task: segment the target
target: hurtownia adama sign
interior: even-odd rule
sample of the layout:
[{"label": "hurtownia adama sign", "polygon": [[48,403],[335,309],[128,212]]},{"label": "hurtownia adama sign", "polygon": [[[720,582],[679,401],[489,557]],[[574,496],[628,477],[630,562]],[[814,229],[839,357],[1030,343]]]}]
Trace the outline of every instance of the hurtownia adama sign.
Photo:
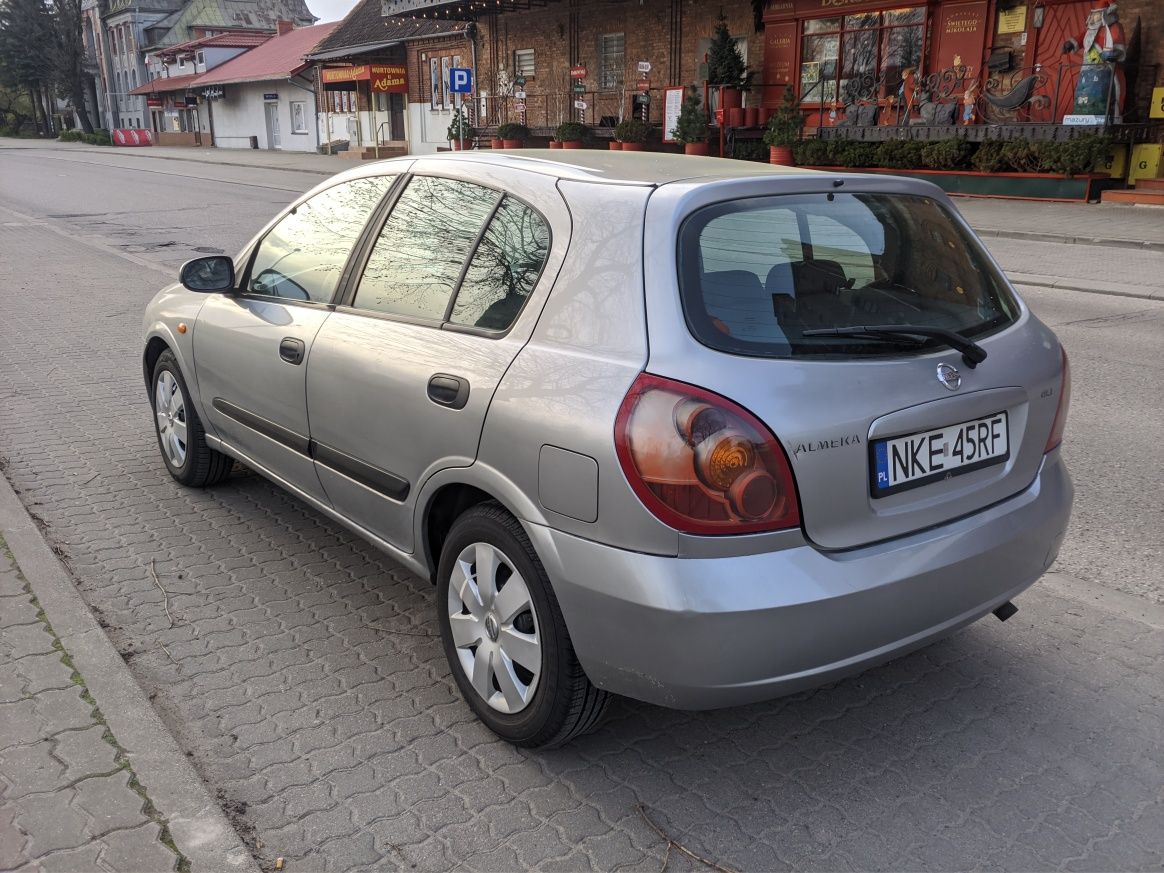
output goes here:
[{"label": "hurtownia adama sign", "polygon": [[371,91],[393,93],[407,93],[407,71],[405,65],[395,64],[373,64],[348,67],[325,68],[320,72],[323,85],[331,85],[362,81],[371,81]]}]

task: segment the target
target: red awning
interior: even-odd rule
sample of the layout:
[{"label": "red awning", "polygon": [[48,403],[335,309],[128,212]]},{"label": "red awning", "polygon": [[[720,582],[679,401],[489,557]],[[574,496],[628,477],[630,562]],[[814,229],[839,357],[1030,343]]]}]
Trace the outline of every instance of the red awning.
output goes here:
[{"label": "red awning", "polygon": [[154,79],[130,91],[130,95],[144,95],[159,94],[179,91],[183,92],[191,88],[200,77],[200,74],[189,74],[181,76],[176,76]]}]

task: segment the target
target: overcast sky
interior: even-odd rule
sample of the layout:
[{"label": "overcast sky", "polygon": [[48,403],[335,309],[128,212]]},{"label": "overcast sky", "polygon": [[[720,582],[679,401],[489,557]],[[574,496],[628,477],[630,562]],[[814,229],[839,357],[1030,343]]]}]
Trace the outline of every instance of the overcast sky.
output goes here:
[{"label": "overcast sky", "polygon": [[313,14],[319,17],[321,23],[341,20],[356,4],[357,0],[307,0],[308,7]]}]

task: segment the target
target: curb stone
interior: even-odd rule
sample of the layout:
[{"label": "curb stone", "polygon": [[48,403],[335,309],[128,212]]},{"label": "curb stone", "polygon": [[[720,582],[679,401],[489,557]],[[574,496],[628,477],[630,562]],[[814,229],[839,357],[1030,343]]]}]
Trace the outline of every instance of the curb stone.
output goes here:
[{"label": "curb stone", "polygon": [[1007,276],[1013,284],[1033,286],[1105,295],[1157,300],[1161,299],[1159,289],[1147,286],[1113,282],[1093,281],[1086,282],[1071,278],[1033,274],[1004,270]]},{"label": "curb stone", "polygon": [[131,767],[161,817],[168,821],[170,834],[179,852],[190,862],[190,871],[237,871],[241,873],[258,873],[259,868],[136,682],[121,657],[86,606],[67,573],[4,476],[0,475],[0,531],[54,632],[98,705]]}]

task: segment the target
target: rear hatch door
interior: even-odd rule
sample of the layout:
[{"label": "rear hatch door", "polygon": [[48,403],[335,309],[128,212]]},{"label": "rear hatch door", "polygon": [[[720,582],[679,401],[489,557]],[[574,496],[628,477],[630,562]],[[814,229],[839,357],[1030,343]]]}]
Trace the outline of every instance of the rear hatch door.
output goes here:
[{"label": "rear hatch door", "polygon": [[[847,179],[837,187],[807,176],[779,184],[666,185],[649,201],[646,275],[651,348],[648,371],[716,391],[747,408],[769,426],[785,448],[797,483],[804,527],[809,539],[825,549],[843,549],[907,534],[974,512],[1027,488],[1037,474],[1058,402],[1061,355],[1055,336],[1022,306],[991,259],[940,192],[928,185]],[[811,330],[871,325],[933,325],[968,335],[988,353],[976,368],[947,345],[915,336],[820,337]]]}]

